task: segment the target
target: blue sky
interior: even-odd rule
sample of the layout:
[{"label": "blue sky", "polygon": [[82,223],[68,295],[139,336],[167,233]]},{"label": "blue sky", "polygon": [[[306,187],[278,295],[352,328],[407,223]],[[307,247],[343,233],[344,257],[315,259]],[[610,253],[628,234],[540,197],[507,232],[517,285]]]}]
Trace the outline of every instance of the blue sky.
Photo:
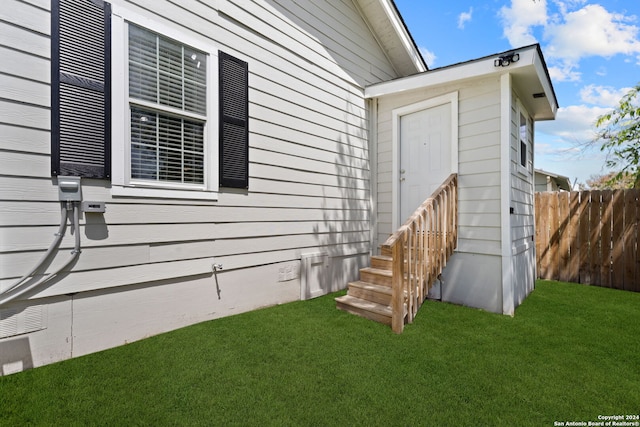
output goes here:
[{"label": "blue sky", "polygon": [[436,68],[485,56],[534,43],[540,43],[556,93],[560,107],[555,121],[536,123],[536,144],[535,167],[566,176],[584,183],[590,176],[605,173],[605,154],[598,149],[582,150],[578,146],[593,139],[594,123],[597,117],[611,110],[624,93],[640,82],[640,0],[489,0],[482,2],[467,0],[445,1],[395,0],[397,7],[430,68]]}]

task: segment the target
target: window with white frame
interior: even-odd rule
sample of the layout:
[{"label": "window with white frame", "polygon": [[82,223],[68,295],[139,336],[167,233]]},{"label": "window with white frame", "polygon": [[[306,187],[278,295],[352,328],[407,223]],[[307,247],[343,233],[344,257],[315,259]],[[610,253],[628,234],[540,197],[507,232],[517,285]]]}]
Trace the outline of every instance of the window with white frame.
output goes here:
[{"label": "window with white frame", "polygon": [[112,180],[112,195],[125,196],[213,199],[220,186],[248,189],[249,183],[248,168],[249,108],[249,71],[247,62],[218,50],[210,38],[195,34],[183,26],[158,21],[146,14],[140,15],[123,6],[97,0],[52,0],[52,175],[71,175]]},{"label": "window with white frame", "polygon": [[134,25],[129,24],[129,50],[128,54],[130,125],[130,179],[201,185],[205,185],[205,125],[207,121],[207,73],[207,54]]},{"label": "window with white frame", "polygon": [[523,107],[520,105],[519,114],[518,151],[518,157],[517,162],[519,171],[526,174],[530,172],[529,164],[533,162],[529,157],[529,148],[531,145],[532,131],[530,127],[531,121]]}]

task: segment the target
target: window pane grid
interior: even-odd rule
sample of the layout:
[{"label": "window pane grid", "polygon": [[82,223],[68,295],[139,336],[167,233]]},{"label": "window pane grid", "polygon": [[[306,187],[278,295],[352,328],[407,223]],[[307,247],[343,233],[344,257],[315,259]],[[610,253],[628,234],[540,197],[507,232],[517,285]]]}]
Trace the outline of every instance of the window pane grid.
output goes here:
[{"label": "window pane grid", "polygon": [[131,97],[154,102],[157,102],[157,68],[157,40],[155,35],[151,33],[134,26],[130,26],[129,33],[129,92]]},{"label": "window pane grid", "polygon": [[140,179],[195,184],[204,184],[204,124],[186,119],[169,116],[159,113],[132,107],[131,116],[131,178]]},{"label": "window pane grid", "polygon": [[130,24],[129,37],[129,92],[131,97],[177,108],[182,110],[205,115],[206,111],[206,57],[204,53],[179,44],[168,39]]},{"label": "window pane grid", "polygon": [[204,128],[206,117],[206,58],[205,54],[174,41],[130,24],[129,29],[129,90],[131,118],[131,178],[155,181],[204,185]]}]

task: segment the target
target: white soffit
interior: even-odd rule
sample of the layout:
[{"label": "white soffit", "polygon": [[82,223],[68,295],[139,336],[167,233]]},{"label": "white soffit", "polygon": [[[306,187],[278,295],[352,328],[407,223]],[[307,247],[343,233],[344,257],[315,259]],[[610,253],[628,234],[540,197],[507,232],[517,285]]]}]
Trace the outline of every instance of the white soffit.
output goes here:
[{"label": "white soffit", "polygon": [[384,51],[398,73],[404,76],[426,71],[428,69],[421,56],[414,42],[392,0],[354,0],[360,9],[364,17]]}]

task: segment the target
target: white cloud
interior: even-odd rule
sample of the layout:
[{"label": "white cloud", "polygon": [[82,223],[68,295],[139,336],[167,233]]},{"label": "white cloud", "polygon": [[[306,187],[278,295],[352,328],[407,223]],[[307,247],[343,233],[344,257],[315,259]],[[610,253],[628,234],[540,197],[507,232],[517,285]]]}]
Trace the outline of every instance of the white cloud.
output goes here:
[{"label": "white cloud", "polygon": [[566,158],[571,156],[576,153],[580,149],[577,147],[572,145],[568,145],[561,140],[559,140],[552,143],[537,142],[535,145],[535,154],[536,158],[540,158],[540,156],[546,156],[551,158],[555,157],[559,157]]},{"label": "white cloud", "polygon": [[508,40],[512,47],[518,47],[531,44],[538,42],[533,34],[532,26],[545,26],[548,20],[547,11],[547,0],[536,1],[526,0],[511,0],[511,7],[504,6],[500,9],[499,14],[504,27],[503,31],[504,35]]},{"label": "white cloud", "polygon": [[583,87],[580,91],[580,97],[582,101],[591,104],[611,108],[616,107],[623,96],[632,89],[628,87],[618,89],[608,86],[599,86],[594,84]]},{"label": "white cloud", "polygon": [[575,62],[585,57],[592,56],[610,57],[617,54],[635,55],[640,53],[640,42],[637,38],[640,28],[630,23],[635,22],[635,17],[610,12],[600,5],[596,4],[589,4],[576,11],[563,13],[561,18],[549,23],[545,28],[544,37],[549,43],[545,48],[545,55]]},{"label": "white cloud", "polygon": [[585,183],[591,174],[603,173],[606,155],[600,151],[600,144],[594,141],[596,135],[594,125],[596,118],[610,110],[606,108],[581,105],[559,108],[555,121],[538,122],[536,126],[535,167],[561,174]]},{"label": "white cloud", "polygon": [[566,14],[568,10],[572,10],[586,3],[588,1],[586,0],[552,0],[553,2],[559,10],[562,15]]},{"label": "white cloud", "polygon": [[599,67],[595,72],[595,74],[601,77],[603,77],[607,75],[607,69],[604,67]]},{"label": "white cloud", "polygon": [[535,148],[535,167],[541,169],[566,176],[570,178],[572,182],[576,181],[584,183],[591,175],[600,174],[607,172],[605,166],[606,154],[599,150],[599,146],[590,148],[570,146],[559,146],[557,142],[552,141],[548,143],[543,142],[539,143],[537,141]]},{"label": "white cloud", "polygon": [[437,58],[437,56],[431,51],[424,47],[419,47],[419,50],[422,56],[427,64],[429,68],[433,68],[434,65]]},{"label": "white cloud", "polygon": [[[598,4],[587,4],[587,0],[549,0],[558,11],[551,15],[547,0],[511,0],[510,6],[503,6],[498,13],[503,25],[503,33],[513,48],[539,42],[535,34],[540,35],[545,42],[543,49],[545,56],[549,61],[549,72],[555,82],[570,81],[579,81],[582,75],[578,70],[582,59],[595,56],[610,57],[620,54],[629,56],[626,61],[640,63],[640,27],[636,24],[637,20],[636,16],[611,12]],[[598,75],[603,75],[604,70],[599,70]]]},{"label": "white cloud", "polygon": [[576,70],[576,65],[572,63],[568,62],[564,62],[557,66],[553,66],[547,67],[552,81],[556,82],[569,81],[579,81],[581,77],[581,73]]},{"label": "white cloud", "polygon": [[610,111],[610,108],[597,106],[577,105],[564,107],[559,108],[555,120],[546,122],[541,122],[536,125],[536,130],[545,134],[554,136],[563,142],[575,146],[584,144],[594,139],[595,135],[595,129],[594,124],[598,117]]},{"label": "white cloud", "polygon": [[458,28],[460,29],[464,29],[466,22],[468,22],[472,20],[473,7],[471,7],[468,12],[464,12],[459,15],[458,18]]},{"label": "white cloud", "polygon": [[[620,13],[608,10],[594,1],[582,0],[548,0],[548,4],[536,1],[511,0],[509,7],[503,7],[500,14],[504,29],[504,35],[514,47],[536,42],[536,36],[544,42],[543,50],[549,64],[548,71],[554,83],[581,81],[582,75],[580,67],[584,59],[591,57],[609,58],[620,54],[623,60],[640,65],[640,27],[637,18],[626,12]],[[595,123],[598,117],[611,111],[629,89],[609,86],[605,84],[586,85],[579,89],[578,105],[562,106],[558,111],[555,120],[536,123],[536,167],[542,167],[584,181],[589,175],[602,172],[606,154],[599,150],[600,144],[594,141],[596,134]],[[605,66],[601,66],[593,73],[602,78],[609,71]],[[534,6],[540,9],[537,13]]]}]

